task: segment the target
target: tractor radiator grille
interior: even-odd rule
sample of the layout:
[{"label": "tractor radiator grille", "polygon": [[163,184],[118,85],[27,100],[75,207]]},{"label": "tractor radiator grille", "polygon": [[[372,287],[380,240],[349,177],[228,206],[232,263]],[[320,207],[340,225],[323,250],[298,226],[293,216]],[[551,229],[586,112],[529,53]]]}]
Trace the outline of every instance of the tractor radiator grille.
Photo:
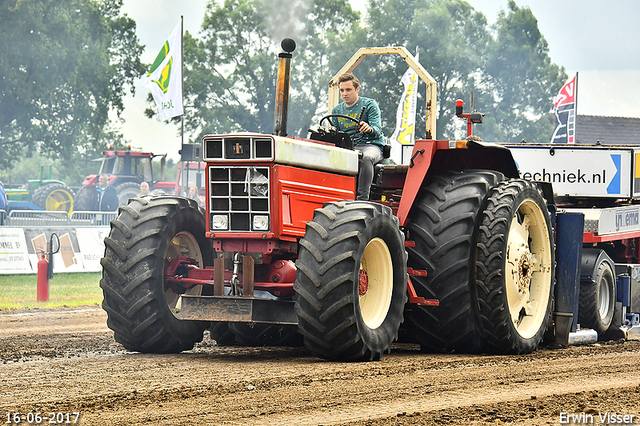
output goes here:
[{"label": "tractor radiator grille", "polygon": [[269,167],[227,167],[209,166],[210,220],[210,230],[216,232],[230,231],[263,232],[270,230],[270,205],[269,200],[270,190]]}]

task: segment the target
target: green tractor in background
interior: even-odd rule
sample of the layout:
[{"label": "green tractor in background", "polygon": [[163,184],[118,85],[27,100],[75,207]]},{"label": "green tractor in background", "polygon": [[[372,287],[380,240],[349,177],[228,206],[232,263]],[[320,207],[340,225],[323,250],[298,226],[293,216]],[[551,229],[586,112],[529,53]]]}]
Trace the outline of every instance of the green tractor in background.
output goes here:
[{"label": "green tractor in background", "polygon": [[[39,179],[28,180],[27,183],[16,189],[4,188],[9,202],[9,208],[16,210],[36,210],[63,211],[70,215],[74,208],[74,192],[63,182],[51,179],[52,169],[52,165],[47,166],[41,166],[40,175]],[[48,176],[45,179],[45,172]]]}]

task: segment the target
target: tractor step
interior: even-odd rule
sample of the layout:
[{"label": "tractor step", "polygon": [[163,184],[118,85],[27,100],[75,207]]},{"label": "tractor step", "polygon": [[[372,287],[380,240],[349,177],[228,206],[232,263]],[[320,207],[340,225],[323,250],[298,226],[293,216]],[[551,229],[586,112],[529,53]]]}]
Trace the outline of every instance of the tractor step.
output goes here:
[{"label": "tractor step", "polygon": [[294,307],[296,302],[285,300],[278,300],[237,296],[204,296],[182,295],[179,309],[174,313],[176,317],[181,320],[215,321],[220,322],[246,322],[297,326],[298,322]]}]

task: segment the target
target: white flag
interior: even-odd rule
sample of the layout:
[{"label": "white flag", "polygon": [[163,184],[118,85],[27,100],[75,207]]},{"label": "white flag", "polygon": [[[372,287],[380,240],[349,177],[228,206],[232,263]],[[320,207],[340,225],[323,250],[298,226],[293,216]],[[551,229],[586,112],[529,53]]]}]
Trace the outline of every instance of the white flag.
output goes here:
[{"label": "white flag", "polygon": [[410,67],[402,77],[401,81],[405,89],[399,104],[396,117],[396,128],[390,139],[391,147],[391,153],[390,158],[397,164],[402,164],[402,145],[410,144],[414,144],[416,106],[417,102],[418,77],[415,71]]},{"label": "white flag", "polygon": [[143,86],[150,89],[158,108],[157,120],[160,121],[183,114],[182,95],[182,55],[181,51],[182,23],[180,22],[172,32],[157,56],[148,74]]}]

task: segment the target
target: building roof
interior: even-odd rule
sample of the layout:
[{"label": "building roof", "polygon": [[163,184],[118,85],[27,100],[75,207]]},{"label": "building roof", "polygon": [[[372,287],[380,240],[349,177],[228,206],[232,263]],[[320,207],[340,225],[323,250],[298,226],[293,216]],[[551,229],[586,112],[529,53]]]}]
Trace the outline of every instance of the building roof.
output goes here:
[{"label": "building roof", "polygon": [[576,115],[576,143],[583,144],[596,144],[598,140],[602,145],[631,145],[640,144],[640,118],[585,115]]}]

